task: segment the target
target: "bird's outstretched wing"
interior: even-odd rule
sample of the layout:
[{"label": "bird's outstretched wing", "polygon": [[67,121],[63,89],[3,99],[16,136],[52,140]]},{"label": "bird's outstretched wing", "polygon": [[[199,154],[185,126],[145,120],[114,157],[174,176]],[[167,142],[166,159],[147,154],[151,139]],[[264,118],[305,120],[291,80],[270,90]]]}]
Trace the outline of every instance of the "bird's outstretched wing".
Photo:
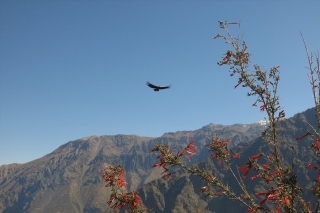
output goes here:
[{"label": "bird's outstretched wing", "polygon": [[158,90],[163,89],[167,89],[171,87],[171,85],[167,86],[159,86],[152,84],[149,82],[147,82],[147,86],[149,86],[151,88]]}]

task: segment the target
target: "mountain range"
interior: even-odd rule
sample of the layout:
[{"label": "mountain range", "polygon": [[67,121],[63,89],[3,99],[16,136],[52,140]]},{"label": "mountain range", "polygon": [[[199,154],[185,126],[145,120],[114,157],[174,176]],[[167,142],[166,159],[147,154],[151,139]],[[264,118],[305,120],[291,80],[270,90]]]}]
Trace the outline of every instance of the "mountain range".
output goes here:
[{"label": "mountain range", "polygon": [[[261,132],[267,128],[259,123],[253,124],[236,124],[227,126],[216,124],[210,124],[194,131],[182,131],[166,133],[157,138],[143,137],[132,135],[98,136],[92,136],[68,142],[43,157],[24,164],[12,164],[0,166],[0,213],[40,213],[44,212],[65,213],[93,213],[112,212],[107,204],[110,193],[109,189],[104,187],[104,183],[101,177],[104,166],[121,164],[126,171],[125,179],[128,183],[127,190],[139,189],[143,204],[148,207],[154,212],[194,212],[194,206],[204,212],[239,212],[239,206],[226,199],[208,199],[197,192],[204,183],[200,178],[189,175],[180,170],[174,172],[170,180],[161,179],[161,169],[152,168],[153,164],[157,163],[156,155],[149,150],[158,143],[163,143],[177,151],[184,148],[191,140],[195,140],[198,148],[196,156],[192,156],[192,163],[208,169],[218,174],[222,168],[214,161],[208,159],[210,153],[203,147],[210,142],[210,138],[217,134],[226,139],[231,139],[231,146],[243,156],[251,156],[268,149],[260,138]],[[301,183],[303,188],[310,188],[314,174],[304,165],[312,161],[312,154],[309,148],[314,138],[308,137],[303,142],[299,142],[294,139],[304,134],[310,128],[308,123],[317,127],[314,109],[310,109],[302,113],[299,113],[285,122],[282,133],[284,140],[282,152],[285,159],[292,155],[291,147],[294,147],[296,167],[299,177],[305,179]],[[221,177],[238,191],[228,173]],[[242,165],[246,163],[246,157],[239,159],[235,165]],[[248,182],[251,191],[257,190],[255,185]],[[304,194],[309,198],[310,194]]]},{"label": "mountain range", "polygon": [[[194,207],[198,208],[202,213],[217,212],[227,213],[242,212],[248,212],[246,207],[237,202],[224,197],[209,199],[199,193],[200,188],[207,185],[199,178],[185,173],[181,171],[177,171],[170,180],[158,179],[146,184],[139,190],[144,204],[153,210],[153,212],[195,212]],[[313,128],[317,129],[317,122],[315,118],[315,108],[297,114],[283,122],[282,134],[283,142],[281,150],[283,160],[290,165],[293,156],[294,160],[294,170],[298,177],[299,185],[303,190],[302,197],[311,202],[313,209],[316,203],[316,198],[310,190],[315,186],[317,177],[317,172],[307,167],[308,163],[315,163],[315,154],[310,149],[312,143],[315,143],[315,137],[311,136],[297,142],[296,138],[305,134]],[[239,143],[233,150],[237,153],[241,153],[242,158],[236,159],[232,165],[233,170],[236,171],[238,166],[245,165],[250,157],[260,153],[265,153],[268,157],[268,145],[259,137],[247,143]],[[224,180],[224,183],[229,185],[238,196],[242,193],[237,183],[232,176],[230,172],[226,172],[224,168],[218,165],[218,162],[208,158],[204,161],[198,163],[199,167],[207,169],[217,176]],[[243,180],[248,190],[255,198],[254,192],[265,192],[271,186],[260,180],[251,181],[247,178]],[[253,170],[248,176],[253,176],[257,174]],[[257,197],[258,204],[263,198]]]}]

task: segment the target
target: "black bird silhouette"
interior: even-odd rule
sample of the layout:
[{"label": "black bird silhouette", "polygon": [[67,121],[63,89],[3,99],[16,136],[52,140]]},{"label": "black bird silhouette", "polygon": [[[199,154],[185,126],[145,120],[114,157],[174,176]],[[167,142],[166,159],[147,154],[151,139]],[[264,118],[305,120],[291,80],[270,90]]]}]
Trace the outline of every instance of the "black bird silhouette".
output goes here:
[{"label": "black bird silhouette", "polygon": [[149,82],[147,82],[147,86],[149,86],[149,87],[154,89],[154,91],[158,91],[162,89],[167,89],[171,87],[171,85],[167,86],[159,86],[152,84]]}]

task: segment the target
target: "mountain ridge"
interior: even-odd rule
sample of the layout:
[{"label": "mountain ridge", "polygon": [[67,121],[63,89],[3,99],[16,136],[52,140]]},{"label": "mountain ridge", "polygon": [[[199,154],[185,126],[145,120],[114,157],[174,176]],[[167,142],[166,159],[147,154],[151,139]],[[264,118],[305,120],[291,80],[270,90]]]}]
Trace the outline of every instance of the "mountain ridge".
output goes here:
[{"label": "mountain ridge", "polygon": [[[7,213],[19,212],[24,213],[58,212],[93,213],[104,212],[108,207],[106,202],[110,194],[109,188],[104,188],[102,178],[103,166],[121,164],[126,171],[125,178],[128,183],[127,190],[134,190],[139,188],[144,204],[158,210],[156,212],[165,212],[170,209],[174,209],[179,212],[191,212],[191,203],[201,203],[203,210],[214,211],[207,206],[220,204],[215,201],[206,202],[196,193],[200,183],[198,179],[194,184],[195,177],[190,176],[176,176],[183,171],[178,171],[173,176],[178,178],[178,182],[171,184],[160,179],[162,170],[157,168],[152,169],[152,165],[157,162],[155,153],[150,153],[150,149],[158,143],[163,143],[176,150],[182,150],[191,140],[195,139],[198,147],[205,147],[209,139],[217,134],[223,138],[232,139],[230,145],[234,146],[234,150],[250,156],[249,150],[259,151],[264,146],[257,142],[262,132],[266,127],[258,123],[250,124],[237,124],[225,126],[218,124],[211,123],[196,130],[190,131],[181,131],[164,133],[161,137],[154,138],[120,134],[116,135],[90,136],[68,142],[62,145],[47,155],[24,164],[12,164],[0,166],[0,212]],[[302,134],[308,126],[304,119],[315,126],[314,109],[309,109],[301,113],[299,113],[286,121],[290,143],[296,146],[297,153],[303,157],[309,157],[305,149],[300,149],[292,140]],[[216,162],[207,161],[209,154],[206,149],[198,149],[197,155],[192,156],[192,163],[206,162],[206,166],[211,166],[212,171],[218,171]],[[309,173],[311,172],[299,167],[301,173]],[[148,198],[154,199],[152,203]],[[191,197],[197,201],[191,201]],[[243,159],[238,162],[244,163]],[[144,188],[149,186],[148,191]],[[175,190],[176,186],[181,188]],[[152,204],[159,204],[157,207]],[[172,200],[177,200],[172,204]]]},{"label": "mountain ridge", "polygon": [[[67,142],[45,156],[23,164],[10,164],[0,166],[0,212],[6,213],[15,212],[30,212],[34,213],[41,212],[100,212],[107,207],[106,200],[110,194],[109,190],[104,188],[101,176],[104,165],[112,165],[121,164],[127,172],[125,177],[128,184],[127,190],[133,190],[160,177],[161,169],[152,169],[152,165],[156,162],[156,155],[150,152],[150,148],[155,146],[157,142],[162,143],[166,143],[177,150],[181,149],[189,143],[192,139],[196,140],[198,144],[204,146],[207,142],[207,137],[216,134],[233,135],[238,136],[233,139],[232,143],[235,144],[248,140],[253,140],[260,132],[264,128],[255,124],[249,125],[252,129],[238,125],[225,126],[212,124],[193,131],[179,131],[175,133],[164,133],[163,136],[157,138],[118,134],[113,136],[90,136]],[[208,154],[205,150],[193,157],[194,162],[200,162]]]},{"label": "mountain ridge", "polygon": [[[196,207],[202,212],[222,212],[226,213],[241,212],[247,212],[247,208],[240,203],[231,200],[224,197],[220,198],[208,199],[199,193],[199,189],[206,184],[200,178],[181,171],[174,171],[171,180],[157,179],[144,185],[139,191],[144,205],[151,209],[156,213],[168,212],[168,209],[177,212],[194,212],[194,207]],[[310,190],[316,185],[317,173],[306,165],[314,161],[315,153],[310,150],[311,143],[315,143],[315,137],[309,136],[301,140],[296,140],[297,137],[305,134],[308,129],[310,130],[309,123],[313,128],[317,128],[317,121],[315,118],[315,110],[312,108],[297,114],[283,122],[283,145],[281,149],[281,157],[289,167],[291,163],[291,157],[294,156],[294,169],[299,181],[299,185],[303,190],[302,196],[309,202],[316,203],[316,198]],[[241,153],[242,158],[232,160],[231,164],[234,171],[238,171],[237,166],[245,165],[250,157],[260,153],[265,153],[267,157],[269,152],[268,144],[259,137],[248,143],[241,143],[232,150],[237,153]],[[243,193],[234,179],[231,173],[226,171],[224,167],[219,166],[218,161],[207,158],[206,160],[197,164],[201,168],[206,168],[213,174],[220,177],[226,183],[227,183],[234,192],[239,195]],[[254,196],[254,192],[264,192],[271,186],[265,183],[259,178],[254,181],[250,181],[249,178],[257,174],[251,170],[247,178],[243,180],[249,192],[260,202],[262,198]],[[184,178],[185,185],[176,187],[176,183]],[[181,198],[190,196],[191,193],[193,196],[193,201]],[[172,193],[170,199],[165,196],[170,190]],[[161,187],[164,183],[171,186],[166,188]],[[263,162],[263,156],[256,161]],[[173,193],[176,191],[180,191],[180,193]]]}]

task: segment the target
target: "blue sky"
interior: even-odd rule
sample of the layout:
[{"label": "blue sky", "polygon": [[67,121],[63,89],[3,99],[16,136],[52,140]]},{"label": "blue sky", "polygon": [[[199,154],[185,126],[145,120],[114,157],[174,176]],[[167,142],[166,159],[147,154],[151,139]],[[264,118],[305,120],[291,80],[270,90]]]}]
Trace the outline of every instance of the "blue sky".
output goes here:
[{"label": "blue sky", "polygon": [[[229,47],[221,40],[211,38],[221,31],[217,20],[241,21],[241,28],[252,55],[252,63],[258,64],[265,69],[275,66],[280,66],[281,78],[279,89],[281,104],[288,118],[313,106],[310,87],[307,76],[307,60],[299,30],[303,32],[310,50],[319,51],[319,39],[320,1],[141,1],[70,1],[0,1],[0,160],[0,164],[23,163],[39,158],[71,140],[93,135],[132,134],[157,137],[166,132],[174,132],[182,130],[194,130],[210,123],[227,125],[237,123],[252,123],[263,119],[265,115],[251,105],[256,99],[246,97],[247,90],[240,87],[233,89],[238,80],[229,76],[228,67],[216,64]],[[146,86],[146,81],[161,85],[172,84],[171,89],[156,93]],[[232,32],[237,33],[237,26],[231,26]]]}]

